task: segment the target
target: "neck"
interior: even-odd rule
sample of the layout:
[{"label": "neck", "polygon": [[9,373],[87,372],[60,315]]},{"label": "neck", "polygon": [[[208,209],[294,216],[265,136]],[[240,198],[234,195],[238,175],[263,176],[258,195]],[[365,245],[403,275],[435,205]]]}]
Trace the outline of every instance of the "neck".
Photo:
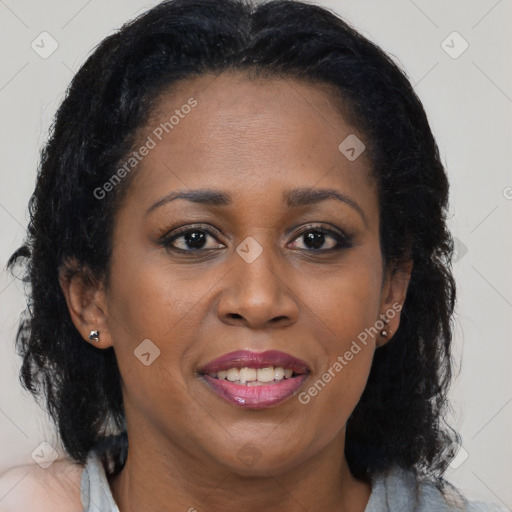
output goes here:
[{"label": "neck", "polygon": [[122,471],[109,481],[113,496],[121,512],[131,512],[142,510],[149,512],[165,510],[171,512],[178,511],[201,512],[205,510],[240,511],[249,512],[293,510],[306,510],[310,512],[364,512],[371,493],[370,485],[355,479],[351,474],[344,456],[344,430],[319,453],[287,471],[277,474],[266,474],[254,476],[241,475],[214,460],[198,459],[183,451],[180,447],[160,442],[148,442],[147,437],[130,434],[130,446],[126,463]]}]

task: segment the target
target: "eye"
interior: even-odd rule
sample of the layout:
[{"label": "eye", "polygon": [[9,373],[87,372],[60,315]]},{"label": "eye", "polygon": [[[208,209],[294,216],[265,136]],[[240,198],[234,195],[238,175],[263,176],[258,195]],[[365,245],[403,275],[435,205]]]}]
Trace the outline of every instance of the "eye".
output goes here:
[{"label": "eye", "polygon": [[339,250],[351,247],[351,241],[349,237],[330,229],[320,226],[308,227],[306,230],[302,231],[295,240],[303,240],[302,248],[300,243],[296,242],[292,244],[296,249],[323,252],[335,250]]},{"label": "eye", "polygon": [[[189,254],[198,253],[225,248],[226,246],[218,241],[217,235],[209,229],[204,227],[188,227],[177,231],[167,231],[167,233],[160,237],[159,243],[169,251],[172,252]],[[325,252],[341,250],[351,247],[351,238],[340,232],[329,229],[323,226],[313,226],[309,225],[299,234],[289,246],[302,251]]]},{"label": "eye", "polygon": [[189,228],[165,236],[160,240],[161,245],[171,251],[184,252],[189,252],[187,253],[216,249],[225,247],[224,245],[219,243],[214,235],[210,230],[202,228]]}]

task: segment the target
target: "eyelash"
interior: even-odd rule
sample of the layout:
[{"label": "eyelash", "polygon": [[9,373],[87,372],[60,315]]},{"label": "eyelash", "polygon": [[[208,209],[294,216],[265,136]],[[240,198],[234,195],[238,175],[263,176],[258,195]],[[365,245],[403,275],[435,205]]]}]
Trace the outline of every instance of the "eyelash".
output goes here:
[{"label": "eyelash", "polygon": [[[199,225],[195,227],[188,226],[184,229],[175,233],[169,230],[162,236],[158,239],[158,243],[169,251],[182,254],[193,255],[202,254],[206,252],[218,250],[219,249],[191,249],[187,250],[178,248],[172,246],[173,242],[187,234],[197,232],[204,233],[215,239],[219,243],[214,232],[203,226]],[[325,226],[308,225],[297,234],[293,240],[294,241],[304,235],[311,232],[316,232],[330,236],[335,240],[337,246],[327,249],[297,249],[302,252],[325,253],[330,253],[347,249],[352,247],[352,237],[345,235],[324,227]]]}]

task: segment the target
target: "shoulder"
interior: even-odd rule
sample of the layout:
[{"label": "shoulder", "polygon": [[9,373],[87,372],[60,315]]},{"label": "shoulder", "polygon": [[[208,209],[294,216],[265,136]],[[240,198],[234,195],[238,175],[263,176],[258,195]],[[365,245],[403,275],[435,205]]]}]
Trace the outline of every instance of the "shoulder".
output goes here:
[{"label": "shoulder", "polygon": [[470,502],[458,489],[445,479],[417,475],[411,471],[397,467],[393,467],[382,473],[374,480],[374,496],[372,494],[367,512],[382,511],[382,504],[387,505],[389,511],[399,510],[406,511],[427,512],[434,510],[438,512],[503,512],[507,509],[489,503],[477,502]]},{"label": "shoulder", "polygon": [[51,464],[46,470],[37,465],[26,465],[13,468],[0,475],[0,512],[18,512],[22,510],[29,510],[33,512],[79,512],[83,511],[80,495],[81,478],[83,467],[68,459],[59,459]]},{"label": "shoulder", "polygon": [[497,504],[478,501],[469,501],[455,486],[445,479],[443,478],[436,481],[426,479],[423,483],[424,488],[431,490],[436,489],[432,492],[438,492],[440,496],[448,508],[448,510],[468,512],[506,512],[509,510]]},{"label": "shoulder", "polygon": [[511,510],[504,507],[504,506],[492,503],[477,501],[473,501],[468,504],[467,512],[508,512]]}]

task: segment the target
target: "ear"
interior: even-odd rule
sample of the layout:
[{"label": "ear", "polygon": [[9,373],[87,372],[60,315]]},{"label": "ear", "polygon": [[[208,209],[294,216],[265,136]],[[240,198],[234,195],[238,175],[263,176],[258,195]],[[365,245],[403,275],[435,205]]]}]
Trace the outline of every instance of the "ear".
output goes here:
[{"label": "ear", "polygon": [[[73,323],[83,338],[94,347],[103,349],[112,346],[112,342],[106,320],[108,314],[106,291],[103,280],[97,279],[87,267],[82,267],[74,261],[65,264],[59,272],[59,282],[64,295],[71,318]],[[95,341],[88,339],[92,330],[97,330],[99,334],[99,340]]]},{"label": "ear", "polygon": [[400,314],[405,300],[413,266],[412,259],[407,261],[388,270],[382,287],[380,319],[385,323],[383,330],[387,331],[388,336],[377,335],[376,345],[379,347],[385,345],[397,331],[400,323]]}]

